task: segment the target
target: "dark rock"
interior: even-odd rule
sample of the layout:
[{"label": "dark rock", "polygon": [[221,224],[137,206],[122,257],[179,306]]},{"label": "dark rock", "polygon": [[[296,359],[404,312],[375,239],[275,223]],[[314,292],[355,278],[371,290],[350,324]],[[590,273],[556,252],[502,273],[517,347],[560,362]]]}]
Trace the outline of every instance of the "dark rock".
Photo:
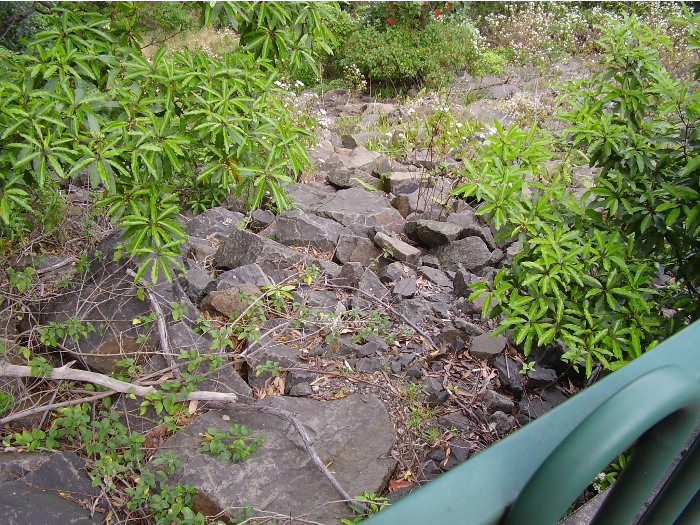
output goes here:
[{"label": "dark rock", "polygon": [[195,303],[199,303],[203,297],[216,288],[216,282],[207,271],[196,267],[188,270],[180,279],[181,285],[190,300]]},{"label": "dark rock", "polygon": [[567,400],[567,396],[557,388],[553,388],[542,391],[538,396],[524,396],[519,403],[520,413],[530,419],[535,419],[560,404]]},{"label": "dark rock", "polygon": [[415,152],[407,159],[412,165],[423,168],[427,170],[432,170],[435,166],[435,160],[432,151],[428,150],[420,150]]},{"label": "dark rock", "polygon": [[388,349],[388,345],[380,337],[374,336],[370,341],[359,347],[356,351],[357,356],[361,358],[370,356],[380,354]]},{"label": "dark rock", "polygon": [[359,372],[371,374],[381,371],[384,367],[384,363],[383,359],[379,358],[363,358],[358,360],[355,368]]},{"label": "dark rock", "polygon": [[504,354],[496,355],[492,366],[497,369],[500,381],[503,387],[514,395],[518,399],[520,399],[523,393],[522,378],[520,371],[521,367],[519,362]]},{"label": "dark rock", "polygon": [[[318,376],[312,372],[298,371],[289,371],[286,376],[285,389],[286,393],[293,396],[302,397],[312,394],[310,383],[314,381]],[[295,394],[291,393],[296,386]]]},{"label": "dark rock", "polygon": [[216,289],[221,290],[245,284],[259,287],[272,286],[273,283],[258,264],[248,264],[226,271],[219,276],[216,281]]},{"label": "dark rock", "polygon": [[503,435],[507,434],[512,430],[515,423],[515,418],[500,411],[496,411],[487,419],[490,425],[496,431],[498,435]]},{"label": "dark rock", "polygon": [[514,118],[498,108],[495,102],[485,99],[478,100],[466,106],[466,110],[472,119],[483,122],[493,122],[493,120],[498,120],[505,128],[511,125],[515,122]]},{"label": "dark rock", "polygon": [[374,238],[374,242],[381,248],[386,251],[390,251],[392,257],[399,261],[413,265],[417,265],[422,254],[421,250],[410,245],[399,239],[390,236],[382,232],[378,232]]},{"label": "dark rock", "polygon": [[424,276],[434,283],[443,288],[451,290],[453,286],[452,280],[442,271],[436,268],[428,266],[419,266],[419,272]]},{"label": "dark rock", "polygon": [[406,278],[398,282],[393,286],[392,291],[393,294],[404,298],[412,297],[416,294],[417,290],[417,280],[414,278]]},{"label": "dark rock", "polygon": [[374,260],[380,257],[382,252],[367,236],[342,235],[339,236],[335,252],[335,260],[342,264],[353,262],[359,263],[365,267],[370,266]]},{"label": "dark rock", "polygon": [[185,256],[193,259],[200,266],[205,266],[209,264],[213,261],[217,248],[212,245],[208,240],[202,239],[196,237],[190,236],[186,242],[181,246],[181,253],[185,254]]},{"label": "dark rock", "polygon": [[362,264],[358,262],[348,262],[343,265],[339,274],[336,278],[332,280],[332,284],[356,288],[359,287],[360,281],[362,280],[365,270]]},{"label": "dark rock", "polygon": [[399,281],[405,278],[415,277],[415,273],[411,268],[400,262],[393,262],[381,268],[379,272],[379,277],[382,282],[386,284]]},{"label": "dark rock", "polygon": [[359,188],[351,188],[338,191],[333,197],[319,208],[318,212],[321,216],[333,219],[354,231],[366,235],[382,229],[399,233],[403,230],[403,219],[397,210],[390,207],[388,199],[381,192],[372,192]]},{"label": "dark rock", "polygon": [[303,264],[308,265],[315,264],[331,275],[337,275],[339,268],[335,264],[328,261],[307,256],[273,241],[243,230],[236,230],[223,241],[216,252],[214,263],[218,268],[227,269],[232,269],[249,264],[257,263],[264,272],[271,276],[272,270],[288,269]]},{"label": "dark rock", "polygon": [[93,370],[109,375],[114,371],[115,364],[122,359],[131,358],[141,362],[155,351],[157,343],[157,335],[148,327],[137,320],[152,313],[149,301],[142,301],[137,298],[133,279],[122,272],[95,284],[87,283],[82,285],[77,292],[59,297],[53,305],[52,311],[44,319],[46,324],[53,322],[64,323],[75,318],[87,326],[88,321],[95,330],[76,340],[67,336],[59,338],[59,342],[82,363]]},{"label": "dark rock", "polygon": [[561,340],[556,340],[544,346],[537,347],[533,347],[529,356],[529,359],[534,361],[539,365],[545,368],[551,368],[555,370],[559,373],[563,373],[567,369],[568,365],[562,360],[562,356],[567,350],[566,344]]},{"label": "dark rock", "polygon": [[454,223],[420,219],[421,220],[411,220],[406,222],[405,227],[406,234],[413,239],[430,248],[432,248],[444,245],[457,239],[462,229],[460,226]]},{"label": "dark rock", "polygon": [[384,174],[384,191],[396,195],[413,193],[419,189],[421,172],[390,172]]},{"label": "dark rock", "polygon": [[216,290],[209,293],[202,301],[200,305],[201,309],[210,313],[223,315],[231,319],[235,319],[241,315],[250,305],[262,295],[262,291],[257,286],[248,284],[243,284],[220,290]]},{"label": "dark rock", "polygon": [[254,209],[250,214],[250,221],[249,225],[253,230],[258,231],[262,230],[269,226],[275,219],[275,214],[268,210],[260,209]]},{"label": "dark rock", "polygon": [[272,225],[263,234],[267,232],[279,243],[289,247],[306,246],[312,246],[328,253],[332,253],[335,249],[340,235],[346,235],[350,232],[335,221],[306,213],[300,210],[292,210],[280,214]]},{"label": "dark rock", "polygon": [[480,237],[486,244],[489,250],[495,250],[496,246],[493,239],[493,235],[490,229],[487,225],[482,225],[474,211],[469,210],[450,214],[447,218],[447,222],[458,225],[460,229],[458,238],[474,237],[475,236]]},{"label": "dark rock", "polygon": [[[100,487],[93,487],[90,479],[84,470],[85,462],[71,452],[55,452],[41,456],[34,455],[35,461],[23,461],[21,471],[15,470],[20,476],[0,484],[0,512],[2,523],[7,525],[50,524],[86,525],[103,523],[105,515],[96,511],[92,517],[89,509],[93,507],[93,501],[101,496]],[[0,453],[2,463],[8,462],[8,453]]]},{"label": "dark rock", "polygon": [[461,330],[455,329],[453,326],[449,325],[442,329],[440,336],[440,345],[444,347],[450,347],[455,352],[459,352],[464,349],[469,339],[468,335]]},{"label": "dark rock", "polygon": [[424,467],[419,477],[419,481],[425,482],[427,481],[431,481],[439,476],[443,472],[437,464],[433,461],[428,461]]},{"label": "dark rock", "polygon": [[234,212],[222,207],[214,207],[198,215],[192,219],[185,225],[184,230],[188,235],[203,238],[205,238],[216,233],[225,236],[230,235],[238,226],[245,217],[242,213]]},{"label": "dark rock", "polygon": [[340,337],[332,339],[328,345],[326,353],[327,356],[338,356],[343,357],[360,355],[362,346],[351,341],[352,337],[347,334],[345,334]]},{"label": "dark rock", "polygon": [[502,336],[493,337],[491,333],[486,333],[477,336],[471,341],[470,354],[479,359],[485,359],[490,362],[506,348],[506,339]]},{"label": "dark rock", "polygon": [[339,188],[344,189],[356,187],[359,188],[364,188],[368,185],[379,190],[380,181],[369,172],[358,169],[350,169],[342,167],[329,170],[326,176],[326,180],[330,183]]},{"label": "dark rock", "polygon": [[474,431],[474,426],[470,419],[464,415],[463,415],[461,411],[455,411],[457,412],[452,412],[439,417],[438,422],[440,426],[447,430],[451,430],[453,428],[458,431],[465,432],[470,432]]},{"label": "dark rock", "polygon": [[395,309],[415,324],[420,324],[426,316],[430,315],[431,310],[424,300],[417,298],[412,299],[408,299],[401,302]]},{"label": "dark rock", "polygon": [[535,366],[532,370],[528,372],[525,384],[526,388],[533,389],[544,388],[555,382],[557,378],[557,374],[555,370],[537,366]]},{"label": "dark rock", "polygon": [[486,411],[491,414],[495,412],[500,411],[507,414],[511,414],[514,408],[514,401],[508,397],[491,390],[487,390],[483,397],[483,404]]},{"label": "dark rock", "polygon": [[466,237],[466,238],[454,241],[437,249],[435,254],[439,259],[444,269],[456,269],[463,265],[468,271],[475,271],[487,265],[491,260],[491,253],[483,240],[479,237]]},{"label": "dark rock", "polygon": [[467,334],[473,336],[478,336],[484,334],[484,330],[479,326],[472,323],[461,318],[454,318],[453,322],[456,328],[463,331]]},{"label": "dark rock", "polygon": [[463,268],[456,269],[454,280],[452,281],[455,295],[468,298],[474,290],[469,285],[477,281],[478,277],[472,274]]},{"label": "dark rock", "polygon": [[[232,410],[220,412],[210,412],[199,417],[165,443],[164,449],[176,451],[184,466],[167,479],[172,484],[188,484],[196,489],[194,509],[207,515],[222,513],[221,518],[236,519],[235,511],[230,510],[247,504],[257,509],[263,509],[294,517],[304,514],[304,519],[329,524],[339,523],[338,518],[351,517],[352,513],[343,503],[328,503],[339,500],[336,491],[318,469],[302,446],[297,431],[286,419],[275,415]],[[334,476],[350,494],[360,494],[364,491],[381,493],[396,465],[396,460],[389,459],[395,436],[393,426],[382,403],[374,396],[351,395],[339,400],[323,402],[308,399],[273,396],[259,401],[260,405],[291,412],[307,431],[317,453],[325,464],[332,463]],[[224,464],[211,455],[199,451],[200,443],[192,438],[212,427],[227,430],[232,423],[249,426],[252,435],[264,434],[264,444],[244,462]]]},{"label": "dark rock", "polygon": [[334,190],[329,185],[322,189],[309,183],[305,184],[292,184],[285,186],[285,190],[292,200],[295,206],[303,211],[314,212],[321,208],[323,205],[333,197]]},{"label": "dark rock", "polygon": [[411,366],[407,368],[406,373],[407,376],[417,379],[421,379],[423,376],[423,372],[421,368],[419,366],[415,365],[411,365]]},{"label": "dark rock", "polygon": [[[363,274],[359,284],[359,289],[377,299],[382,299],[389,295],[389,291],[381,282],[374,272],[368,269],[363,272]],[[375,307],[374,303],[369,303]],[[366,304],[362,302],[358,304]]]},{"label": "dark rock", "polygon": [[268,361],[275,363],[279,363],[279,368],[291,368],[300,366],[302,363],[299,358],[300,354],[300,350],[294,349],[284,344],[264,336],[258,343],[259,346],[246,357],[246,361],[248,372],[248,382],[251,387],[261,389],[265,387],[265,382],[273,377],[271,372],[267,371],[258,374],[258,367],[266,365]]},{"label": "dark rock", "polygon": [[469,442],[461,440],[451,440],[449,443],[450,454],[446,462],[442,466],[443,470],[448,471],[467,460],[471,452],[472,448]]}]

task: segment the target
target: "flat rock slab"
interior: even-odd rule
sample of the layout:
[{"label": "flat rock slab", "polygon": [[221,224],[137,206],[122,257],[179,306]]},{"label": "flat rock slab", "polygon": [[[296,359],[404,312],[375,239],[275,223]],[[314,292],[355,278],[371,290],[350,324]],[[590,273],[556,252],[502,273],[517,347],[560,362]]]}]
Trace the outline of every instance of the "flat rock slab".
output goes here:
[{"label": "flat rock slab", "polygon": [[357,233],[372,234],[379,230],[387,230],[399,233],[403,231],[404,219],[396,209],[392,208],[387,198],[380,192],[368,191],[361,188],[350,188],[345,190],[341,190],[334,194],[332,198],[319,208],[318,215],[333,219]]},{"label": "flat rock slab", "polygon": [[[306,519],[326,524],[338,524],[340,518],[349,518],[353,513],[342,503],[328,503],[341,498],[304,449],[297,430],[284,418],[264,413],[230,410],[203,414],[166,442],[165,449],[175,451],[183,462],[183,467],[168,480],[173,484],[185,483],[196,488],[195,509],[208,515],[224,511],[231,518],[236,518],[236,509],[247,503],[258,511],[270,511],[292,517],[304,514]],[[348,493],[353,496],[365,491],[381,492],[397,464],[389,456],[395,437],[394,430],[385,407],[375,396],[354,394],[339,400],[325,402],[301,398],[269,397],[257,402],[261,405],[291,411],[305,428],[317,453]],[[233,464],[216,460],[213,456],[199,451],[202,432],[213,426],[226,431],[231,423],[247,425],[253,434],[263,433],[265,439],[264,444],[243,462]]]}]

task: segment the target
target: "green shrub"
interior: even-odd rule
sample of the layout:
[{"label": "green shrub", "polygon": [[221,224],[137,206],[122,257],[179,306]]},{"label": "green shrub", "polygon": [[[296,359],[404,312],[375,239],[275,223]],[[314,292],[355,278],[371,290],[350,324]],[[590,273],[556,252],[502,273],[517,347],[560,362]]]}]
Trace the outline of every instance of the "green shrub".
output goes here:
[{"label": "green shrub", "polygon": [[[573,124],[568,131],[575,146],[583,149],[592,165],[601,169],[589,194],[577,202],[556,175],[548,175],[544,167],[551,154],[551,142],[534,127],[527,133],[516,126],[507,131],[498,125],[498,135],[484,146],[478,164],[468,164],[465,176],[471,181],[456,189],[456,193],[482,202],[477,213],[493,220],[501,238],[516,237],[523,247],[510,266],[500,270],[492,283],[476,283],[472,299],[486,292],[483,314],[504,317],[496,333],[513,330],[516,344],[523,344],[526,356],[532,348],[561,338],[569,349],[562,357],[576,365],[584,365],[589,375],[597,361],[609,370],[618,368],[698,316],[700,273],[700,187],[698,182],[700,97],[690,84],[671,77],[658,61],[658,47],[664,40],[635,19],[627,19],[607,32],[599,44],[606,52],[604,59],[607,68],[587,84],[584,80],[571,85],[568,95],[572,108],[564,117]],[[661,289],[653,283],[661,268],[672,281]],[[688,40],[691,48],[700,49],[700,39],[695,31]],[[695,30],[700,17],[688,13],[689,27]],[[692,67],[697,76],[700,65]]]}]

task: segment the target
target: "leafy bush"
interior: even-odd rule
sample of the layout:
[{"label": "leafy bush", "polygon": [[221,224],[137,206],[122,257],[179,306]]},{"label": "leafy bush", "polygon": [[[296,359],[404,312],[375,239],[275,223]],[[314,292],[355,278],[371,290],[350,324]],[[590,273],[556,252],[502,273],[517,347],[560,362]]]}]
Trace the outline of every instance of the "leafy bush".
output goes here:
[{"label": "leafy bush", "polygon": [[[181,206],[214,207],[232,191],[244,196],[251,208],[266,203],[283,210],[289,204],[281,187],[308,167],[304,141],[310,134],[295,125],[282,98],[288,94],[275,84],[276,72],[268,58],[281,58],[261,40],[248,43],[261,45],[255,56],[243,51],[217,58],[185,49],[169,57],[162,48],[150,60],[141,56],[138,10],[131,2],[110,4],[110,19],[97,12],[78,13],[57,7],[46,31],[37,34],[25,53],[0,55],[0,98],[3,102],[0,125],[4,131],[0,137],[0,235],[18,239],[31,225],[33,210],[45,208],[46,196],[56,194],[69,180],[78,178],[94,190],[99,190],[108,214],[126,229],[128,254],[140,260],[139,278],[150,268],[152,281],[162,272],[169,277],[177,248],[186,236],[177,223]],[[257,4],[240,3],[226,8],[251,7],[242,17],[254,15]],[[301,63],[304,56],[287,59]]]},{"label": "leafy bush", "polygon": [[[698,96],[687,83],[671,77],[657,60],[659,38],[645,25],[631,18],[609,31],[599,44],[605,51],[606,70],[595,76],[588,86],[578,82],[571,87],[572,109],[564,115],[572,124],[568,132],[589,157],[591,165],[602,169],[589,195],[576,202],[557,175],[547,175],[544,164],[551,154],[551,142],[533,127],[527,134],[516,126],[506,131],[498,125],[498,135],[483,147],[483,156],[477,165],[468,165],[466,176],[472,181],[457,188],[456,193],[484,202],[476,212],[493,220],[501,238],[516,237],[522,246],[511,266],[500,270],[492,283],[476,283],[472,299],[490,290],[484,301],[484,314],[504,316],[497,333],[513,330],[516,344],[523,344],[526,356],[532,348],[561,338],[569,349],[563,357],[576,365],[584,364],[589,375],[596,361],[613,370],[656,344],[657,340],[698,317],[700,261],[698,250],[700,239],[700,188],[698,184]],[[660,290],[652,281],[662,269],[672,281]],[[690,46],[700,48],[697,32],[691,33]],[[672,308],[673,318],[666,319],[663,308]],[[698,20],[697,14],[689,25],[694,30]]]}]

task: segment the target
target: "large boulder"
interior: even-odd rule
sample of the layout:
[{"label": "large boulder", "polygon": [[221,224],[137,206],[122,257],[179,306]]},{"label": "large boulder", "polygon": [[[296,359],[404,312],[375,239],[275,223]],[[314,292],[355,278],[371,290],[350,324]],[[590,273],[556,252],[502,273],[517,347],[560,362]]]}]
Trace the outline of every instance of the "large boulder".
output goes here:
[{"label": "large boulder", "polygon": [[[340,524],[339,518],[349,518],[352,513],[345,504],[335,502],[341,498],[329,481],[320,471],[304,448],[298,432],[289,421],[279,416],[256,412],[228,410],[220,412],[210,412],[199,417],[165,443],[164,448],[176,452],[184,464],[168,481],[173,484],[188,484],[199,491],[194,496],[196,510],[208,515],[221,514],[231,519],[237,518],[236,510],[247,504],[258,511],[267,511],[294,518],[303,514],[306,519],[326,524]],[[258,402],[259,405],[292,412],[305,429],[313,446],[323,463],[329,466],[338,481],[350,495],[359,495],[365,491],[378,493],[383,490],[396,465],[390,454],[395,438],[394,430],[385,408],[376,397],[369,395],[351,395],[340,400],[323,402],[309,399],[282,397],[268,397]],[[219,461],[213,456],[200,451],[201,437],[211,426],[224,431],[233,423],[249,426],[252,434],[263,434],[265,443],[244,461],[233,464]]]},{"label": "large boulder", "polygon": [[466,238],[454,241],[437,249],[435,253],[439,259],[441,264],[444,269],[457,269],[461,264],[468,270],[472,272],[479,270],[491,262],[491,252],[481,237],[468,237]]},{"label": "large boulder", "polygon": [[244,217],[242,213],[231,211],[222,207],[216,207],[205,211],[192,219],[186,224],[184,229],[188,235],[196,237],[205,238],[210,235],[217,233],[223,236],[229,235],[239,224]]},{"label": "large boulder", "polygon": [[275,270],[292,270],[300,265],[306,265],[315,264],[331,275],[337,275],[339,268],[332,262],[311,257],[287,247],[277,242],[244,230],[236,230],[221,243],[214,258],[214,263],[218,268],[231,269],[250,264],[257,263],[268,275]]},{"label": "large boulder", "polygon": [[377,231],[387,230],[397,233],[403,232],[403,219],[397,210],[392,208],[386,196],[381,192],[370,191],[360,188],[349,188],[338,192],[329,200],[319,207],[318,214],[324,217],[330,218],[356,232],[364,235],[373,234]]},{"label": "large boulder", "polygon": [[339,236],[351,234],[351,232],[333,220],[306,213],[300,210],[293,210],[280,214],[270,226],[263,231],[260,235],[269,236],[281,244],[291,247],[302,246],[311,246],[330,254],[335,250]]}]

